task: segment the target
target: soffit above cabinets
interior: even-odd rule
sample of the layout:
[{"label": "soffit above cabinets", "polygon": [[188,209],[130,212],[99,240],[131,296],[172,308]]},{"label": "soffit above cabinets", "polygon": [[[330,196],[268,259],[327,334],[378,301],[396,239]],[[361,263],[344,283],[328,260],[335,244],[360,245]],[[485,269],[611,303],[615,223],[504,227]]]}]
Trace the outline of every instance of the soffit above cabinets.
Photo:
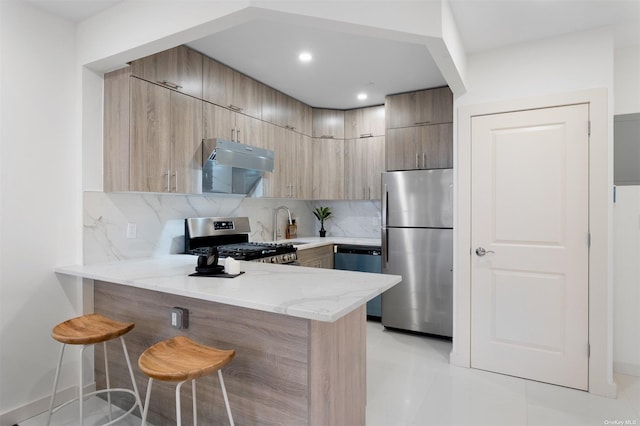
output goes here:
[{"label": "soffit above cabinets", "polygon": [[[308,26],[265,20],[253,20],[189,43],[187,45],[263,83],[316,108],[348,109],[383,104],[385,95],[447,85],[425,45],[397,41],[356,34],[351,34]],[[309,51],[314,57],[308,64],[298,61],[298,54],[303,51]],[[363,92],[368,95],[365,101],[357,100],[357,94]]]}]

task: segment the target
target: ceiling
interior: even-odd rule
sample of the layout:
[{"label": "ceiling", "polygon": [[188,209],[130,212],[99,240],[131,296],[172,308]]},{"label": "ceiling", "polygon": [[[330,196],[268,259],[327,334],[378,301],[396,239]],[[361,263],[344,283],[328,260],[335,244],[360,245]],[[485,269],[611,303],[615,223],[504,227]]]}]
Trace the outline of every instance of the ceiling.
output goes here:
[{"label": "ceiling", "polygon": [[[258,80],[314,107],[345,109],[382,104],[385,95],[445,85],[446,82],[425,46],[308,26],[296,25],[296,21],[288,22],[257,19],[187,44],[193,48]],[[640,0],[448,0],[465,49],[470,54],[515,44],[608,26],[613,26],[616,46],[640,45]],[[79,22],[120,2],[119,0],[25,0],[69,20]],[[304,64],[299,62],[297,56],[304,49],[313,54],[312,62]],[[356,95],[362,92],[368,93],[367,100],[357,100]]]}]

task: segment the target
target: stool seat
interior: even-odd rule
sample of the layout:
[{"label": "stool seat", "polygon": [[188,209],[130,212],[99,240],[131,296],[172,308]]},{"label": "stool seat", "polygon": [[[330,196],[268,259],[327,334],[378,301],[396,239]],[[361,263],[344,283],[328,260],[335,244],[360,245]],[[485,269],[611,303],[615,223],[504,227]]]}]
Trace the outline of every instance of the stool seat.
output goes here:
[{"label": "stool seat", "polygon": [[163,381],[180,381],[193,380],[210,374],[220,369],[231,361],[235,354],[235,350],[221,350],[199,344],[184,336],[179,336],[157,343],[143,352],[138,361],[140,369],[151,378]]},{"label": "stool seat", "polygon": [[113,320],[98,314],[90,314],[70,319],[59,324],[52,329],[52,337],[61,343],[77,345],[85,345],[103,342],[117,338],[127,333],[133,329],[135,325],[134,323],[126,323]]}]

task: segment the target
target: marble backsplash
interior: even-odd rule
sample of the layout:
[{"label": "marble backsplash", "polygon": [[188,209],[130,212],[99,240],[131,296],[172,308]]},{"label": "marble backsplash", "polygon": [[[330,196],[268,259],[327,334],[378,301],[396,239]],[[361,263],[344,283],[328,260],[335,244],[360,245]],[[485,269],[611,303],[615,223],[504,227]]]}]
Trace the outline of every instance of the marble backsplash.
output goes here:
[{"label": "marble backsplash", "polygon": [[[326,235],[371,238],[378,238],[380,234],[380,202],[320,201],[304,201],[284,199],[269,199],[228,196],[210,196],[175,194],[107,193],[96,191],[86,191],[84,195],[83,228],[83,252],[85,264],[178,253],[184,252],[184,217],[222,216],[249,216],[252,231],[249,237],[250,241],[271,241],[273,237],[273,212],[276,207],[283,205],[289,208],[298,225],[298,237],[318,235],[320,224],[311,212],[316,206],[330,206],[334,217],[325,222]],[[284,230],[287,220],[286,213],[282,212],[278,215],[278,228],[284,239]],[[136,238],[127,238],[127,224],[135,224]]]}]

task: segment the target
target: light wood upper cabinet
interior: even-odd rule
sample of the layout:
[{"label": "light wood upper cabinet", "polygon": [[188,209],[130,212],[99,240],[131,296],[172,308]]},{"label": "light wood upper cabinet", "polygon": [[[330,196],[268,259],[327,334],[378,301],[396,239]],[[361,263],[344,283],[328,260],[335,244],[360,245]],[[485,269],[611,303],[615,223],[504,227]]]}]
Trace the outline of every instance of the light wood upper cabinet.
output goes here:
[{"label": "light wood upper cabinet", "polygon": [[262,147],[264,143],[263,132],[263,123],[259,120],[230,110],[208,102],[204,102],[204,127],[203,134],[205,139],[220,138],[250,145]]},{"label": "light wood upper cabinet", "polygon": [[131,74],[147,81],[157,83],[172,89],[201,99],[203,94],[203,55],[185,46],[180,46],[130,62],[130,69]]},{"label": "light wood upper cabinet", "polygon": [[345,198],[351,200],[376,200],[380,199],[381,193],[381,174],[385,168],[385,136],[376,136],[367,138],[349,139],[345,140],[344,180],[345,184]]},{"label": "light wood upper cabinet", "polygon": [[436,125],[409,127],[393,129],[387,129],[386,142],[386,170],[398,170],[431,169],[436,168],[453,168],[453,123],[445,123]]},{"label": "light wood upper cabinet", "polygon": [[170,184],[171,192],[184,193],[202,193],[202,154],[201,145],[203,137],[203,101],[171,91],[171,145],[172,151],[170,168],[172,181]]},{"label": "light wood upper cabinet", "polygon": [[130,184],[129,191],[159,192],[200,193],[201,189],[200,171],[202,162],[200,145],[202,137],[202,101],[137,78],[131,78],[131,117],[129,141],[130,145],[130,161],[129,168]]},{"label": "light wood upper cabinet", "polygon": [[345,139],[352,139],[364,137],[385,136],[385,105],[349,110],[344,112],[344,131]]},{"label": "light wood upper cabinet", "polygon": [[129,142],[130,126],[130,92],[131,80],[129,68],[124,68],[112,72],[105,75],[104,82],[103,167],[103,187],[105,192],[129,191],[130,183],[129,171],[130,157],[130,146]]},{"label": "light wood upper cabinet", "polygon": [[263,180],[263,191],[265,197],[306,199],[311,199],[312,193],[312,149],[310,137],[270,123],[264,123],[263,137],[265,142],[265,148],[273,150],[275,154],[274,173],[265,173]]},{"label": "light wood upper cabinet", "polygon": [[262,119],[268,122],[305,135],[311,135],[312,119],[312,109],[307,105],[283,93],[264,85],[262,87]]},{"label": "light wood upper cabinet", "polygon": [[345,139],[345,115],[344,111],[331,109],[327,109],[313,108],[313,125],[312,136],[315,138],[321,138],[326,139],[330,138],[341,139]]},{"label": "light wood upper cabinet", "polygon": [[386,116],[386,129],[395,128],[426,125],[450,122],[453,122],[453,95],[448,86],[440,88],[387,96],[385,100]]},{"label": "light wood upper cabinet", "polygon": [[212,59],[205,57],[203,64],[203,98],[204,100],[259,119],[262,118],[262,91],[261,84],[247,76],[224,65]]},{"label": "light wood upper cabinet", "polygon": [[345,141],[341,139],[331,139],[313,138],[313,162],[312,166],[313,176],[313,191],[312,195],[314,200],[341,200],[345,198],[344,186],[345,182],[344,178],[345,168],[345,154],[344,149]]}]

